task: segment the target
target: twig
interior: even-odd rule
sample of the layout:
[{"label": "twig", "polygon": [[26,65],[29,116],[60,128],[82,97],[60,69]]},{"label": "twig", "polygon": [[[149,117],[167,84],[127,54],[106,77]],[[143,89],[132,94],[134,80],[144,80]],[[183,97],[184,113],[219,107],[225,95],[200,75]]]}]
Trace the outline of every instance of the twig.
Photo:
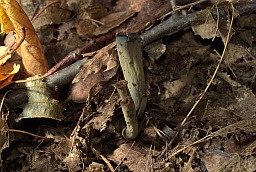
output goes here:
[{"label": "twig", "polygon": [[40,15],[48,8],[52,5],[56,3],[60,3],[60,0],[55,0],[51,2],[49,2],[41,9],[40,10],[36,15],[31,18],[31,22],[33,23],[39,16]]},{"label": "twig", "polygon": [[[62,87],[66,84],[72,81],[74,77],[79,71],[82,64],[88,60],[88,57],[83,58],[85,59],[80,60],[65,68],[61,70],[56,72],[52,75],[49,76],[45,78],[46,83],[48,86],[50,88],[57,91],[58,89]],[[28,102],[27,91],[24,89],[20,89],[16,90],[11,91],[13,92],[8,93],[6,97],[5,102],[6,103],[8,108],[14,108],[18,106],[27,102]]]},{"label": "twig", "polygon": [[[174,156],[183,151],[189,147],[193,146],[206,141],[215,137],[223,135],[230,134],[233,132],[238,131],[236,130],[237,128],[244,129],[245,129],[245,126],[250,126],[250,128],[254,128],[256,124],[256,120],[254,119],[247,119],[229,125],[214,132],[209,134],[202,138],[188,145],[187,145],[180,149],[170,154],[167,158],[168,159],[169,159]],[[242,128],[241,127],[242,125]]]},{"label": "twig", "polygon": [[30,80],[21,80],[13,81],[13,83],[22,83],[31,81],[36,80],[43,79],[51,75],[62,67],[66,65],[76,61],[84,57],[81,54],[94,50],[93,47],[94,49],[96,44],[98,48],[100,48],[105,45],[103,43],[110,39],[114,38],[114,32],[111,32],[107,34],[99,37],[93,41],[90,42],[83,47],[78,48],[71,52],[66,56],[59,62],[54,66],[46,73],[40,77]]},{"label": "twig", "polygon": [[182,6],[177,6],[177,4],[171,0],[171,2],[173,9],[172,11],[166,14],[161,17],[162,19],[166,17],[166,16],[170,16],[169,15],[185,8],[193,6],[201,3],[206,1],[208,0],[199,0],[195,2],[190,3]]},{"label": "twig", "polygon": [[12,132],[21,133],[33,136],[34,137],[36,137],[42,139],[49,139],[49,138],[42,136],[37,135],[32,133],[20,130],[12,129],[8,129],[4,131],[7,132]]},{"label": "twig", "polygon": [[49,76],[45,78],[45,82],[46,81],[48,86],[53,89],[56,90],[59,88],[72,81],[77,73],[79,72],[80,68],[83,64],[84,63],[88,60],[88,57],[86,57],[82,59],[65,68],[60,70]]},{"label": "twig", "polygon": [[[171,17],[165,21],[145,32],[141,34],[141,45],[144,46],[154,41],[163,37],[163,36],[170,35],[188,27],[192,25],[196,25],[203,24],[205,21],[203,16],[207,16],[210,9],[206,9],[201,11],[185,15],[176,16],[178,15],[176,15]],[[254,2],[243,4],[238,4],[234,5],[234,8],[238,11],[240,15],[244,15],[256,12],[256,1],[252,1]],[[219,15],[226,15],[225,13],[217,12],[215,8],[211,10],[212,15],[218,17],[218,14],[219,13]]]},{"label": "twig", "polygon": [[[208,11],[209,10],[205,10],[189,14],[182,16],[174,16],[158,25],[147,31],[141,34],[141,40],[142,38],[141,45],[142,47],[166,35],[170,35],[190,26],[193,24],[195,25],[204,23],[205,21],[201,19],[202,14],[203,15],[207,15]],[[53,67],[46,73],[41,77],[37,79],[42,79],[48,76],[49,76],[55,72],[61,67],[65,65],[70,62],[74,62],[82,57],[81,54],[84,53],[91,51],[95,46],[96,44],[98,48],[101,48],[107,40],[111,40],[114,38],[115,34],[115,30],[112,31],[105,35],[103,35],[88,43],[84,46],[77,49],[71,52]],[[251,3],[239,5],[235,5],[236,10],[238,10],[241,16],[242,15],[256,12],[256,1]],[[22,80],[18,81],[14,81],[13,83],[25,82],[29,82],[26,80]],[[212,10],[213,16],[215,12]]]},{"label": "twig", "polygon": [[100,154],[99,156],[100,156],[102,160],[106,163],[109,168],[111,172],[114,172],[115,171],[113,167],[106,157],[104,155]]}]

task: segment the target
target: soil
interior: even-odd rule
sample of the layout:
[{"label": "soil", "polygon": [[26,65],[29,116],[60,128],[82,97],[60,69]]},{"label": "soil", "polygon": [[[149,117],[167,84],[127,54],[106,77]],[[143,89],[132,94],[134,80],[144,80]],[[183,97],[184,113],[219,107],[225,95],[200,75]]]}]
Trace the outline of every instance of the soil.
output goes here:
[{"label": "soil", "polygon": [[[117,80],[123,79],[122,69],[112,60],[109,80],[102,79],[98,86],[84,85],[89,87],[90,97],[85,97],[86,101],[77,102],[67,99],[75,82],[69,83],[55,91],[54,95],[65,108],[62,114],[64,118],[60,121],[44,118],[21,119],[18,123],[13,120],[22,113],[22,108],[18,107],[2,111],[8,114],[8,128],[25,131],[47,137],[47,139],[42,139],[18,132],[9,132],[8,139],[9,144],[2,152],[2,172],[23,171],[84,171],[93,172],[116,171],[140,171],[183,172],[197,171],[208,172],[235,171],[251,172],[256,171],[256,96],[256,85],[255,81],[256,71],[256,34],[256,14],[250,14],[235,18],[232,25],[232,36],[225,48],[225,35],[213,34],[216,30],[201,29],[193,26],[179,31],[171,35],[167,35],[142,48],[144,68],[147,88],[147,104],[144,116],[138,119],[140,131],[138,136],[134,140],[125,139],[122,135],[122,129],[125,124],[119,102],[119,96],[113,85]],[[46,56],[50,66],[52,66],[67,54],[76,48],[83,46],[90,39],[76,30],[83,23],[75,24],[81,16],[81,11],[77,10],[77,5],[82,2],[74,1],[73,6],[55,6],[44,12],[52,15],[49,22],[40,18],[34,24],[45,51]],[[111,45],[96,56],[92,57],[90,65],[86,64],[82,66],[80,72],[93,71],[97,73],[95,64],[98,57],[97,66],[101,71],[100,63],[111,63],[107,59],[116,57],[116,50],[115,45]],[[21,2],[29,17],[33,15],[37,7],[41,7],[45,2],[29,3]],[[224,56],[216,75],[213,79],[208,90],[206,89],[221,59],[223,52],[225,52]],[[197,102],[198,104],[189,116],[190,111]],[[88,80],[92,83],[96,82],[95,77]],[[219,25],[228,27],[227,22]],[[210,23],[206,28],[215,26]],[[53,10],[60,10],[57,15]],[[159,20],[150,27],[158,24]],[[110,69],[109,65],[104,70]],[[200,99],[201,94],[205,95]],[[79,94],[81,90],[76,90]],[[85,32],[79,28],[81,32]]]}]

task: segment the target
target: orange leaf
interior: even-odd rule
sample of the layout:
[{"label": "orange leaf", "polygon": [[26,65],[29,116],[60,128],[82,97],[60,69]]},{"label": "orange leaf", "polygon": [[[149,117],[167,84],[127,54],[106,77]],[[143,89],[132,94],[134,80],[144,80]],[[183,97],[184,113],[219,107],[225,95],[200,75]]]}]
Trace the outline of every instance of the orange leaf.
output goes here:
[{"label": "orange leaf", "polygon": [[17,39],[21,39],[22,38],[24,34],[22,30],[23,26],[25,28],[26,32],[26,36],[24,41],[21,45],[19,49],[20,51],[16,52],[22,57],[22,62],[27,73],[30,76],[38,74],[42,74],[46,73],[48,69],[48,65],[43,53],[41,45],[37,36],[35,32],[34,28],[29,19],[23,10],[17,2],[16,0],[0,0],[0,21],[2,25],[1,27],[2,31],[7,33],[12,30],[14,30],[17,34],[19,38]]},{"label": "orange leaf", "polygon": [[[7,60],[11,58],[11,55],[8,55],[2,58],[2,56],[6,54],[6,52],[8,49],[8,47],[2,46],[0,46],[0,65],[4,65],[2,64],[6,63]],[[0,72],[1,74],[1,70]]]},{"label": "orange leaf", "polygon": [[0,89],[6,86],[12,82],[12,79],[17,72],[18,74],[19,68],[20,70],[20,65],[13,64],[9,63],[4,64],[6,65],[0,66]]}]

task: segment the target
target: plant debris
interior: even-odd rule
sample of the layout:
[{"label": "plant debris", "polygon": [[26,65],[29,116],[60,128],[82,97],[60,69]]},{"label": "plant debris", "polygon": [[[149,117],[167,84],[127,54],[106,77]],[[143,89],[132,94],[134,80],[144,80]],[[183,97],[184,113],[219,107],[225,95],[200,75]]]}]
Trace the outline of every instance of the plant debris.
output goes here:
[{"label": "plant debris", "polygon": [[[16,37],[15,32],[1,38],[4,56],[0,61],[2,66],[19,64],[19,69],[13,70],[10,66],[6,73],[2,71],[1,90],[0,95],[2,99],[0,126],[0,171],[112,171],[154,171],[158,172],[207,171],[220,172],[224,171],[245,172],[256,171],[256,96],[255,70],[256,58],[256,20],[256,2],[249,0],[218,1],[192,0],[172,1],[163,0],[159,1],[149,0],[136,1],[126,0],[98,0],[82,1],[78,0],[50,1],[43,0],[39,2],[21,1],[20,5],[33,20],[33,24],[51,69],[40,80],[10,85],[9,80],[24,78],[22,64],[15,62],[21,59],[14,53],[8,54]],[[143,89],[138,92],[139,97],[146,95],[147,101],[145,109],[139,116],[134,116],[136,133],[130,137],[127,137],[126,127],[130,125],[124,117],[122,106],[129,96],[128,90],[120,91],[115,85],[125,79],[135,88],[140,81],[144,83]],[[125,46],[123,41],[114,39],[124,32],[124,36],[137,34],[141,42],[133,46],[132,60],[121,61],[118,57],[123,57],[126,52],[118,48]],[[127,69],[137,75],[143,73],[143,77],[134,83],[135,77],[128,78],[122,66],[132,67],[139,55],[142,64],[141,72],[134,68]],[[132,100],[136,103],[127,108],[134,114],[135,107],[140,105],[139,101]],[[45,7],[45,11],[39,15],[35,14]],[[15,122],[17,117],[23,120]],[[132,37],[126,40],[132,42]],[[26,88],[19,87],[26,84]],[[47,116],[54,113],[54,117]],[[23,131],[19,133],[10,131]],[[43,137],[31,137],[37,135]],[[140,48],[141,52],[136,54]]]}]

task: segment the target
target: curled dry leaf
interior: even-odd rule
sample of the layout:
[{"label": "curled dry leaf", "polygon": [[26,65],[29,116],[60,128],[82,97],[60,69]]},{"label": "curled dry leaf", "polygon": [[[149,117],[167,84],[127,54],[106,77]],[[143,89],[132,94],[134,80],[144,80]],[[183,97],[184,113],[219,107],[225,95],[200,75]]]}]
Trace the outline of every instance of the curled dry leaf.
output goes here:
[{"label": "curled dry leaf", "polygon": [[6,61],[11,58],[11,55],[3,56],[7,52],[8,48],[9,47],[0,46],[0,89],[6,86],[11,83],[11,81],[15,74],[18,73],[19,69],[20,69],[20,65],[16,64],[13,64]]},{"label": "curled dry leaf", "polygon": [[26,14],[20,6],[16,0],[0,0],[0,16],[1,28],[1,32],[5,33],[9,33],[10,31],[14,31],[18,34],[18,38],[15,42],[19,42],[21,38],[22,38],[24,34],[22,30],[23,30],[24,27],[26,32],[25,39],[21,45],[17,52],[22,58],[22,62],[24,66],[24,68],[28,75],[32,76],[33,75],[46,73],[48,69],[48,65],[43,53],[41,45],[37,36],[35,32],[34,28]]},{"label": "curled dry leaf", "polygon": [[11,56],[12,55],[8,55],[4,56],[4,53],[5,55],[8,50],[8,47],[2,46],[0,46],[0,65],[2,65],[6,63],[9,58],[10,60]]},{"label": "curled dry leaf", "polygon": [[21,65],[17,64],[6,63],[5,65],[1,66],[0,67],[0,89],[6,86],[11,83],[12,79],[17,72],[18,74],[19,68],[20,70],[20,66]]},{"label": "curled dry leaf", "polygon": [[103,83],[109,80],[116,74],[119,64],[118,65],[117,54],[115,50],[114,51],[115,43],[113,43],[96,52],[98,53],[94,56],[94,57],[83,64],[82,68],[73,81],[73,85],[71,89],[70,97],[73,101],[78,102],[85,102],[87,99],[89,95],[95,95],[101,90],[103,86],[102,85]]},{"label": "curled dry leaf", "polygon": [[167,0],[158,1],[152,0],[143,0],[139,1],[125,0],[119,0],[114,3],[109,0],[95,0],[90,5],[87,1],[83,2],[75,0],[76,1],[66,2],[70,5],[76,6],[80,5],[78,9],[84,9],[84,11],[78,15],[83,19],[77,22],[76,27],[79,33],[85,35],[85,34],[97,36],[107,33],[116,28],[120,32],[125,32],[136,33],[140,31],[154,22],[156,18],[161,16],[171,9],[170,5],[169,5]]}]

